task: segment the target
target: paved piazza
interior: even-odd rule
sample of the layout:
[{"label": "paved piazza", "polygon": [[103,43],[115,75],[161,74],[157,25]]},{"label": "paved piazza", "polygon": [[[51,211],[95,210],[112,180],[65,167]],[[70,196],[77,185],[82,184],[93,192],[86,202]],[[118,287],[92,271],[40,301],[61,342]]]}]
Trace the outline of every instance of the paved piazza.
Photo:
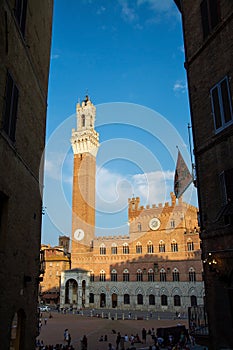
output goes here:
[{"label": "paved piazza", "polygon": [[[65,344],[63,337],[64,331],[67,327],[71,336],[71,344],[74,346],[75,350],[80,350],[81,348],[80,340],[84,334],[87,336],[88,342],[88,350],[107,350],[108,344],[110,341],[115,347],[116,343],[116,335],[112,333],[113,329],[120,332],[123,335],[127,334],[129,335],[138,333],[141,339],[141,331],[144,326],[147,330],[153,327],[156,329],[160,327],[167,327],[177,325],[178,320],[157,320],[153,319],[145,320],[116,320],[93,317],[89,317],[80,315],[67,314],[63,314],[55,312],[52,312],[52,318],[48,318],[49,314],[44,312],[42,319],[42,326],[40,336],[37,338],[43,341],[45,345],[53,344]],[[99,342],[100,335],[107,335],[108,341],[106,342]],[[187,327],[187,320],[179,320],[179,323]],[[142,344],[136,344],[137,349],[145,348],[146,346]],[[151,336],[147,336],[148,341],[147,342],[147,348],[151,343]],[[130,343],[124,345],[126,350],[131,344]],[[47,318],[47,325],[44,324],[44,318]]]}]

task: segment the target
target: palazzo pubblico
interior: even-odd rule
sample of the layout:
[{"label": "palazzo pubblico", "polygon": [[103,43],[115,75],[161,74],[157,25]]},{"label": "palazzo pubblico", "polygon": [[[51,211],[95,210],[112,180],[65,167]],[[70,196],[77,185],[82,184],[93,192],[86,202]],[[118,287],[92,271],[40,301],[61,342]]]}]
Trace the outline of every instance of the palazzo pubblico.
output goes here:
[{"label": "palazzo pubblico", "polygon": [[[85,101],[77,104],[77,129],[73,129],[71,140],[74,156],[73,178],[72,227],[71,268],[64,264],[64,256],[62,265],[64,270],[56,273],[57,283],[60,289],[57,301],[61,307],[71,306],[78,308],[114,308],[159,311],[165,310],[183,312],[190,306],[203,305],[204,292],[203,273],[197,217],[197,208],[182,201],[182,196],[177,200],[174,194],[170,194],[170,203],[141,206],[139,197],[128,199],[128,213],[129,235],[95,236],[95,189],[96,157],[99,145],[99,136],[94,127],[95,123],[96,109],[87,95]],[[44,246],[45,251],[50,252],[46,261],[46,274],[42,286],[44,292],[53,290],[51,269],[52,261],[58,261],[59,257],[53,257],[57,250],[48,246]],[[61,254],[63,247],[57,247]],[[45,283],[50,280],[50,287]]]}]

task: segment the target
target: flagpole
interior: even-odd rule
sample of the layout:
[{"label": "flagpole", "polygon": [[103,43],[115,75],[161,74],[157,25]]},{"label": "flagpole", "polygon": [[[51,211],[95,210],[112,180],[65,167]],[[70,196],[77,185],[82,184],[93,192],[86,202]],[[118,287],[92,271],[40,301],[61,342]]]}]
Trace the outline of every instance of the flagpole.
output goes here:
[{"label": "flagpole", "polygon": [[195,163],[194,165],[193,158],[191,144],[191,134],[190,130],[192,127],[188,122],[188,131],[189,145],[190,159],[191,157],[192,173],[193,180],[194,184],[196,181],[196,177],[194,172],[195,168]]}]

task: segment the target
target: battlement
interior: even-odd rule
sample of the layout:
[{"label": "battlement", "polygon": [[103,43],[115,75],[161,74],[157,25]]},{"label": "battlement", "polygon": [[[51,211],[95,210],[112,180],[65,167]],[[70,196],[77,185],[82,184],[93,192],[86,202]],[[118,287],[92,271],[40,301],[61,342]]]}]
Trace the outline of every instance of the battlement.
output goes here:
[{"label": "battlement", "polygon": [[150,204],[152,205],[147,204],[146,206],[140,206],[140,197],[135,197],[137,198],[131,197],[133,198],[128,198],[128,208],[129,212],[133,214],[133,212],[139,212],[154,209],[173,208],[175,207],[173,206],[181,206],[186,209],[196,210],[198,209],[194,206],[183,201],[182,197],[181,197],[177,200],[173,192],[170,193],[171,198],[171,202],[169,205],[169,202],[154,204]]}]

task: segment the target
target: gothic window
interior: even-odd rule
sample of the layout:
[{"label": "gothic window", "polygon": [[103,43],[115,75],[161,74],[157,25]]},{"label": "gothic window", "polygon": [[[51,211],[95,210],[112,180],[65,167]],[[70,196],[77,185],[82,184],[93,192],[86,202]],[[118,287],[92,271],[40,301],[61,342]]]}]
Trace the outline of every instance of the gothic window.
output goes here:
[{"label": "gothic window", "polygon": [[161,305],[163,306],[167,306],[168,304],[167,295],[163,294],[162,296],[161,294]]},{"label": "gothic window", "polygon": [[154,250],[153,245],[151,241],[149,241],[147,245],[147,253],[150,253],[148,254],[153,253]]},{"label": "gothic window", "polygon": [[150,282],[154,282],[154,271],[151,269],[149,269],[148,274],[148,281]]},{"label": "gothic window", "polygon": [[160,282],[166,282],[166,272],[164,268],[163,267],[160,271]]},{"label": "gothic window", "polygon": [[106,274],[104,270],[101,270],[100,273],[100,282],[105,282],[106,280]]},{"label": "gothic window", "polygon": [[149,297],[149,305],[155,305],[155,296],[152,294],[150,294]]},{"label": "gothic window", "polygon": [[137,272],[137,281],[143,281],[143,274],[141,269],[138,269]]},{"label": "gothic window", "polygon": [[129,254],[129,247],[127,243],[124,243],[123,246],[123,254]]},{"label": "gothic window", "polygon": [[179,282],[180,278],[179,276],[179,272],[177,268],[174,268],[173,271],[172,275],[173,277],[173,282]]},{"label": "gothic window", "polygon": [[3,129],[12,141],[15,141],[16,123],[17,116],[18,100],[19,91],[12,77],[8,70],[7,74],[6,85],[4,101],[3,116]]},{"label": "gothic window", "polygon": [[113,242],[111,249],[111,254],[116,255],[117,253],[117,245],[114,243]]},{"label": "gothic window", "polygon": [[90,293],[89,296],[89,303],[94,303],[94,293]]},{"label": "gothic window", "polygon": [[130,302],[130,295],[128,294],[124,294],[124,304],[128,304],[129,306]]},{"label": "gothic window", "polygon": [[175,228],[175,220],[171,220],[170,225],[171,228]]},{"label": "gothic window", "polygon": [[197,306],[197,297],[193,295],[190,297],[191,305],[192,306]]},{"label": "gothic window", "polygon": [[128,269],[125,269],[123,272],[123,280],[124,282],[128,282],[129,280],[129,273]]},{"label": "gothic window", "polygon": [[218,2],[220,1],[218,0],[203,0],[200,5],[201,15],[203,33],[204,40],[210,33],[216,27],[220,20],[219,6]]},{"label": "gothic window", "polygon": [[111,281],[116,282],[117,280],[117,272],[114,268],[111,272]]},{"label": "gothic window", "polygon": [[174,252],[178,252],[178,243],[177,245],[176,241],[172,241],[171,246],[171,251]]},{"label": "gothic window", "polygon": [[82,127],[85,127],[85,117],[84,113],[81,117],[82,123]]},{"label": "gothic window", "polygon": [[100,255],[106,255],[106,248],[104,244],[101,244],[100,249]]},{"label": "gothic window", "polygon": [[159,243],[159,252],[165,252],[165,245],[164,241],[161,240]]},{"label": "gothic window", "polygon": [[231,124],[233,123],[233,117],[231,99],[231,95],[229,85],[228,77],[224,77],[221,81],[216,84],[210,91],[211,96],[212,110],[214,119],[214,123],[216,132],[218,132],[222,130],[227,127]]},{"label": "gothic window", "polygon": [[19,25],[22,34],[24,37],[25,31],[26,18],[27,6],[27,0],[16,0],[15,3],[15,7],[14,11],[15,17]]},{"label": "gothic window", "polygon": [[179,295],[175,295],[174,298],[174,306],[181,306],[181,300]]},{"label": "gothic window", "polygon": [[193,251],[194,249],[194,244],[190,239],[187,243],[187,250],[189,251]]},{"label": "gothic window", "polygon": [[141,232],[142,228],[142,226],[140,222],[138,224],[138,231]]},{"label": "gothic window", "polygon": [[189,270],[189,281],[192,282],[196,282],[196,274],[194,268],[191,267]]},{"label": "gothic window", "polygon": [[143,295],[142,294],[138,294],[137,297],[137,304],[139,305],[143,305]]},{"label": "gothic window", "polygon": [[136,247],[136,252],[137,254],[141,254],[142,252],[142,246],[140,242],[137,242]]}]

